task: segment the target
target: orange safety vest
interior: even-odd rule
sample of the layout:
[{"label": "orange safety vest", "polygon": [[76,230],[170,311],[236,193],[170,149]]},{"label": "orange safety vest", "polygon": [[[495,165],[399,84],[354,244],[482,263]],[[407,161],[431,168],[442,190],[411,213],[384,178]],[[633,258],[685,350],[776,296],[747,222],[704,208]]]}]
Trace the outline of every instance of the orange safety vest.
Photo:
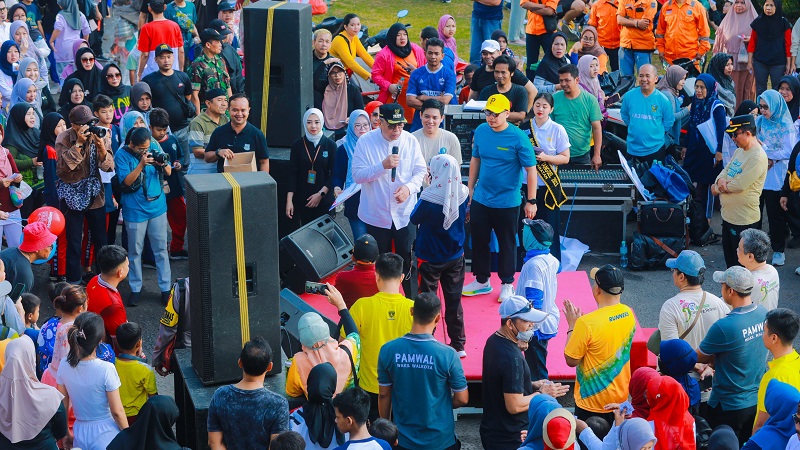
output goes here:
[{"label": "orange safety vest", "polygon": [[596,27],[598,31],[598,44],[605,48],[618,48],[620,45],[620,27],[617,22],[617,13],[618,7],[615,0],[598,0],[591,8],[589,25]]},{"label": "orange safety vest", "polygon": [[[547,33],[544,25],[543,16],[526,10],[527,14],[527,22],[525,30],[526,34],[537,35],[541,35]],[[553,11],[557,11],[559,0],[520,0],[520,6],[528,2],[539,4],[552,8]]]},{"label": "orange safety vest", "polygon": [[651,51],[655,49],[655,39],[653,35],[654,20],[657,10],[657,5],[655,0],[628,0],[620,3],[617,14],[625,18],[636,20],[649,19],[651,23],[646,29],[639,29],[632,27],[621,27],[620,38],[620,45],[622,48],[645,51]]},{"label": "orange safety vest", "polygon": [[673,0],[669,0],[662,9],[656,33],[656,45],[663,58],[671,64],[673,60],[683,58],[694,59],[698,53],[704,54],[710,50],[710,30],[706,10],[700,2],[695,0],[687,0],[680,6]]}]

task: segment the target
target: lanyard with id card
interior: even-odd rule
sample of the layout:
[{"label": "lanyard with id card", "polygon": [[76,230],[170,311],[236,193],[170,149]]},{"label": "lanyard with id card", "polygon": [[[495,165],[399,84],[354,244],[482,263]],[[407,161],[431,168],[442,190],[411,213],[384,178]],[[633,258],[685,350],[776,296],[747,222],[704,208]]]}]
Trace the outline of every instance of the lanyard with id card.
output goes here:
[{"label": "lanyard with id card", "polygon": [[306,139],[303,139],[303,143],[308,157],[311,164],[311,168],[308,172],[307,177],[307,184],[316,184],[316,172],[314,169],[314,164],[319,154],[321,147],[321,145],[318,146],[313,159],[312,158],[306,144]]}]

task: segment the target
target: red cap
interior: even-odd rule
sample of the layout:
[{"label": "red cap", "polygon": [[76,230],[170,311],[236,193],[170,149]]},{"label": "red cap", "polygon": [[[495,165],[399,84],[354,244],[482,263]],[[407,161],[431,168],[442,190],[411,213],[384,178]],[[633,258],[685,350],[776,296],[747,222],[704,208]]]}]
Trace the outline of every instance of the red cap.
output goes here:
[{"label": "red cap", "polygon": [[50,232],[46,224],[42,222],[32,222],[23,228],[23,241],[19,246],[19,250],[25,252],[33,253],[48,247],[56,241],[57,237],[56,235]]}]

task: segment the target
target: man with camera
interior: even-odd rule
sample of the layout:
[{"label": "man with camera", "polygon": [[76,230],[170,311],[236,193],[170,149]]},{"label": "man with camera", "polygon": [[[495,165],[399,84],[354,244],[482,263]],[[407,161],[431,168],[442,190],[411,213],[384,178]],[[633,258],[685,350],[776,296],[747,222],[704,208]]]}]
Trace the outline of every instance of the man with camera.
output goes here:
[{"label": "man with camera", "polygon": [[87,105],[78,105],[69,112],[71,127],[59,134],[56,140],[57,165],[56,170],[58,178],[56,188],[60,202],[60,208],[65,217],[67,252],[66,276],[69,283],[77,284],[82,280],[81,247],[85,219],[88,224],[91,238],[96,249],[100,249],[107,244],[105,202],[103,185],[100,180],[99,171],[109,172],[115,169],[114,157],[107,151],[111,146],[110,137],[105,129],[95,126],[98,120]]}]

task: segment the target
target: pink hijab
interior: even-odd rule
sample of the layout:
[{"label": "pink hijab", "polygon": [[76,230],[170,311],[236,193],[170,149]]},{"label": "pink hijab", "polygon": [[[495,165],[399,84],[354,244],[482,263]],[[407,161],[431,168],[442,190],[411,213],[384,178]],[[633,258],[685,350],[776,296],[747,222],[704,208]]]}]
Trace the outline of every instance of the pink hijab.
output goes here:
[{"label": "pink hijab", "polygon": [[732,6],[720,24],[716,33],[715,42],[713,48],[713,54],[724,52],[733,56],[734,64],[734,70],[746,70],[746,63],[738,63],[736,55],[738,54],[742,40],[740,36],[745,35],[750,37],[751,31],[751,23],[758,15],[751,1],[752,0],[744,0],[746,4],[746,8],[743,13],[737,14]]},{"label": "pink hijab", "polygon": [[449,48],[453,52],[455,61],[458,62],[459,58],[458,58],[456,42],[455,38],[451,37],[447,38],[444,34],[444,28],[448,20],[451,19],[455,22],[455,19],[452,15],[446,14],[441,16],[438,23],[438,28],[439,38],[442,39],[445,44],[446,48]]}]

